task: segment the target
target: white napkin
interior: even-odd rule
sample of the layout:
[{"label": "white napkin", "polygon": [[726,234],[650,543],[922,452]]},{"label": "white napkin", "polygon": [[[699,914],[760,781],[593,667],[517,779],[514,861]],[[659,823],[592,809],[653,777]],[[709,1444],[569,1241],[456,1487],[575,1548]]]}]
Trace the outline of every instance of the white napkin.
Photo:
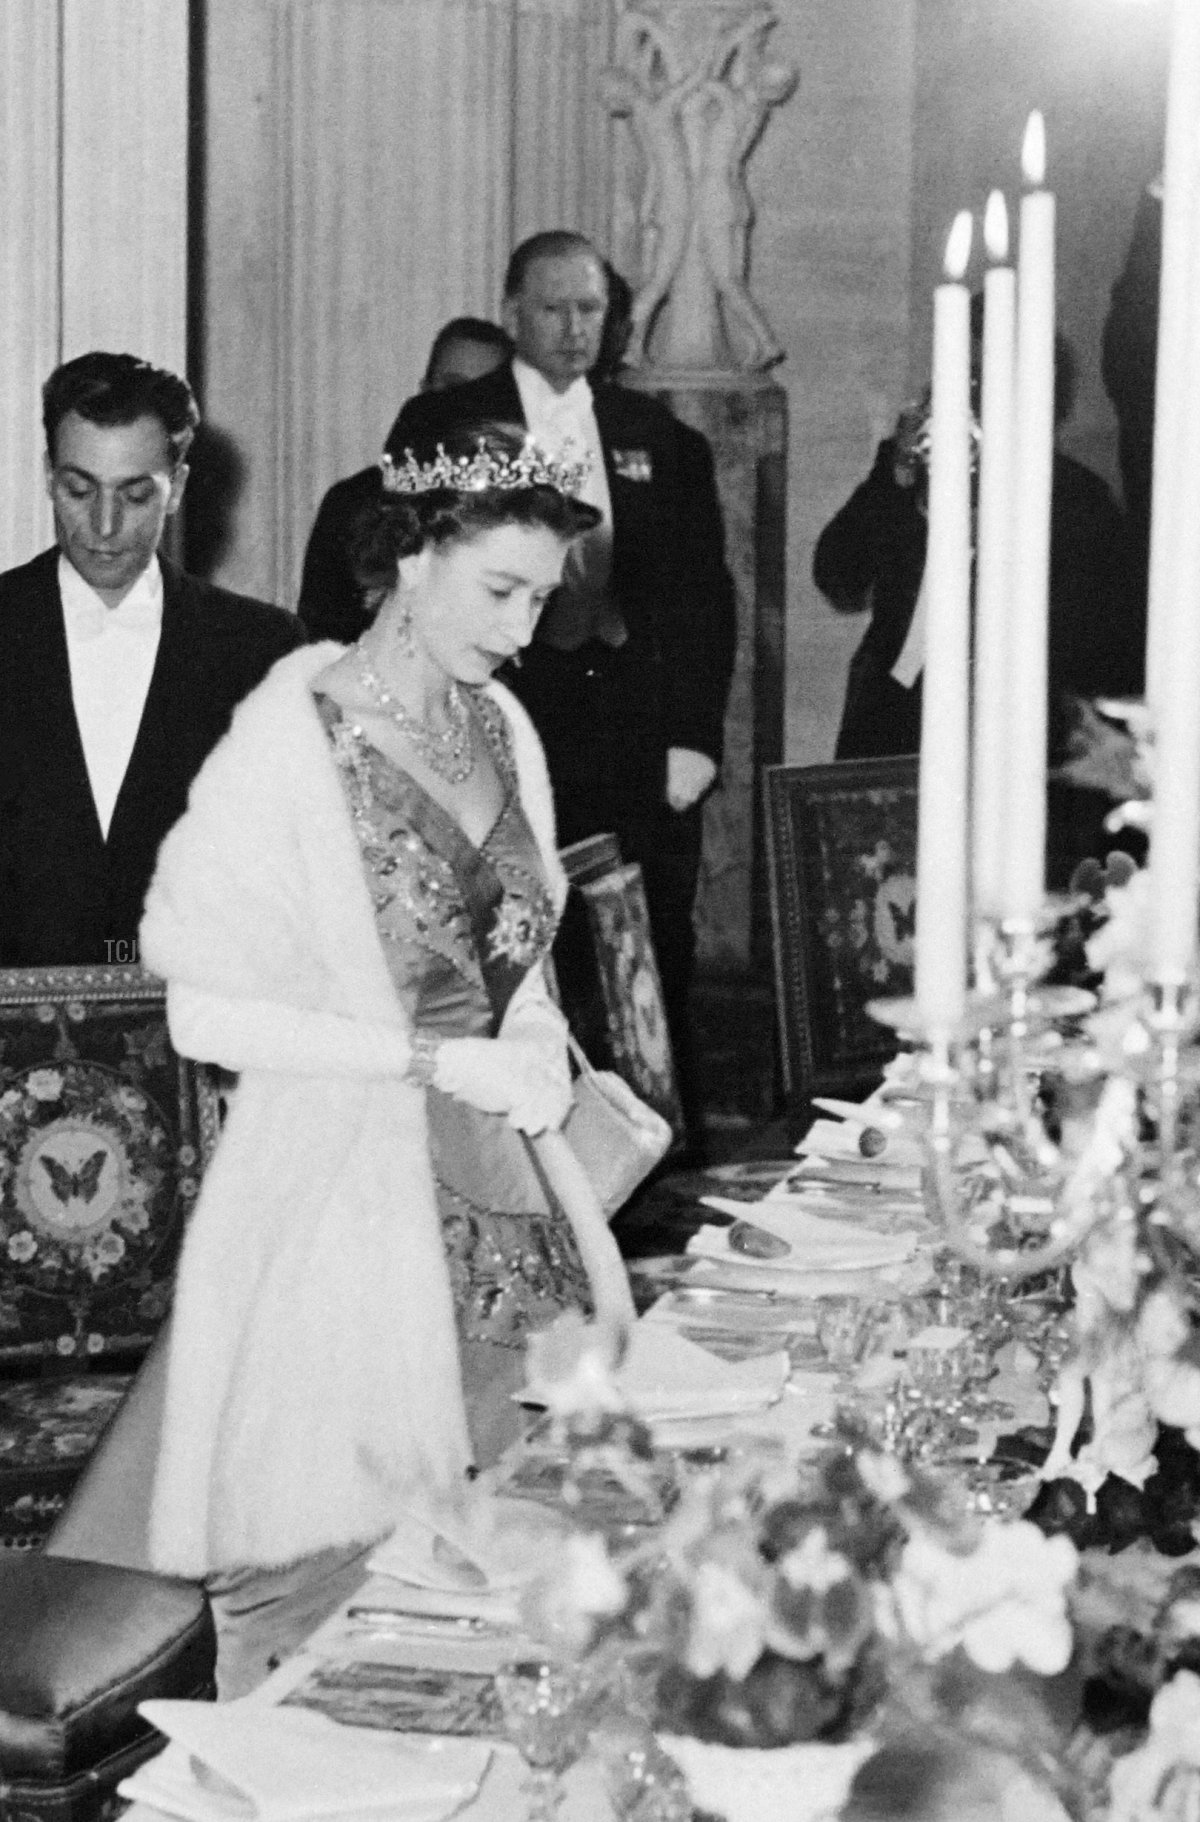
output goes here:
[{"label": "white napkin", "polygon": [[[864,1107],[860,1115],[852,1116],[848,1113],[841,1119],[815,1119],[796,1148],[797,1153],[809,1157],[844,1160],[869,1165],[876,1163],[903,1166],[916,1170],[918,1175],[925,1160],[925,1148],[920,1138],[897,1127],[883,1127],[872,1120],[869,1108]],[[885,1141],[883,1150],[867,1158],[860,1149],[860,1137],[869,1128],[882,1132]]]},{"label": "white napkin", "polygon": [[617,1377],[635,1411],[648,1421],[664,1418],[715,1416],[764,1409],[780,1397],[791,1366],[784,1349],[738,1362],[724,1361],[664,1324],[641,1321],[633,1329],[629,1351]]},{"label": "white napkin", "polygon": [[729,1247],[730,1229],[704,1225],[688,1240],[687,1253],[730,1260],[779,1271],[839,1271],[875,1269],[905,1262],[914,1252],[917,1238],[912,1232],[881,1234],[866,1227],[825,1220],[806,1209],[797,1198],[774,1197],[748,1206],[706,1196],[704,1203],[783,1240],[790,1248],[788,1255],[762,1260],[749,1257]]},{"label": "white napkin", "polygon": [[361,1815],[402,1817],[407,1822],[432,1822],[449,1815],[476,1794],[492,1753],[484,1743],[464,1740],[423,1740],[382,1730],[343,1726],[320,1713],[302,1708],[272,1706],[252,1699],[218,1703],[161,1700],[142,1703],[139,1711],[172,1742],[165,1751],[119,1785],[120,1794],[193,1822],[293,1822],[299,1818]]},{"label": "white napkin", "polygon": [[545,1552],[562,1534],[563,1518],[531,1501],[503,1497],[486,1490],[472,1498],[461,1516],[432,1518],[415,1510],[402,1513],[392,1534],[372,1553],[367,1566],[374,1571],[436,1595],[438,1610],[461,1617],[476,1616],[511,1624],[515,1617],[515,1595],[544,1568]]},{"label": "white napkin", "polygon": [[[627,1352],[616,1379],[635,1413],[651,1424],[659,1419],[722,1416],[763,1409],[780,1398],[791,1364],[784,1349],[738,1362],[722,1360],[666,1324],[641,1318],[633,1327]],[[532,1381],[517,1397],[532,1406],[545,1403],[544,1392]]]}]

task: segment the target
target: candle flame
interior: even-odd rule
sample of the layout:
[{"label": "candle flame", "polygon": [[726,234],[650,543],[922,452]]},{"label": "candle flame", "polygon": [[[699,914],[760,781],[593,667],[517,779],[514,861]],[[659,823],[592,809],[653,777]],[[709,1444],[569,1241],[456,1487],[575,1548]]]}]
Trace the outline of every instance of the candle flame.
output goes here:
[{"label": "candle flame", "polygon": [[1044,119],[1040,111],[1034,110],[1029,116],[1023,141],[1021,159],[1023,176],[1030,187],[1039,187],[1044,183],[1046,168],[1046,139]]},{"label": "candle flame", "polygon": [[989,258],[997,264],[1007,260],[1009,249],[1009,228],[1007,207],[1004,196],[999,190],[993,190],[988,197],[984,221],[984,240]]},{"label": "candle flame", "polygon": [[956,215],[948,238],[945,255],[944,270],[946,278],[952,282],[959,282],[964,277],[969,260],[973,235],[973,219],[969,210],[962,210]]}]

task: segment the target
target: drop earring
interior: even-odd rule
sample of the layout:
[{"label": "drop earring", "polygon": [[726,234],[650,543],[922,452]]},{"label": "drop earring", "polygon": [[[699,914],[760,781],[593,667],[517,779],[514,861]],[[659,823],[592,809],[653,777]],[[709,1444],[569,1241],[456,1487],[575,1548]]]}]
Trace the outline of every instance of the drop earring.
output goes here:
[{"label": "drop earring", "polygon": [[402,657],[409,658],[413,656],[415,649],[413,630],[413,618],[411,602],[402,596],[394,628],[397,646]]}]

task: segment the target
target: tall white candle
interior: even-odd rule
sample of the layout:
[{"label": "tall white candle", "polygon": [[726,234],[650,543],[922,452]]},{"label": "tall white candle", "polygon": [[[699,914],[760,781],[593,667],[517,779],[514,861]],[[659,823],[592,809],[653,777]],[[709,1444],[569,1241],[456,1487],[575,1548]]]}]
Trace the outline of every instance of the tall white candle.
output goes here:
[{"label": "tall white candle", "polygon": [[1177,539],[1186,533],[1179,522],[1195,513],[1194,473],[1185,468],[1182,447],[1187,420],[1197,407],[1183,380],[1191,304],[1190,278],[1191,244],[1199,231],[1200,183],[1196,158],[1196,130],[1200,115],[1200,7],[1195,0],[1175,0],[1168,82],[1162,214],[1162,247],[1156,381],[1147,663],[1147,697],[1153,709],[1167,670],[1173,668],[1180,599],[1175,584]]},{"label": "tall white candle", "polygon": [[[1153,817],[1150,849],[1151,970],[1154,980],[1174,984],[1186,980],[1196,952],[1200,874],[1200,513],[1191,501],[1174,512],[1170,541],[1162,546],[1159,611],[1169,635],[1157,679]],[[1178,361],[1173,381],[1188,408],[1179,423],[1176,453],[1184,476],[1200,473],[1200,310],[1194,309],[1176,350]],[[1193,232],[1186,286],[1191,299],[1200,299],[1200,227]],[[1154,514],[1159,510],[1158,448],[1156,432]],[[1193,122],[1192,149],[1194,161],[1200,154],[1197,127]]]},{"label": "tall white candle", "polygon": [[1016,280],[1009,259],[1008,215],[1003,195],[996,190],[988,198],[983,234],[991,264],[984,278],[984,314],[974,670],[972,819],[973,893],[975,914],[998,917],[1003,908],[1004,850],[1002,831],[1006,806],[1008,747],[1010,736],[1007,667],[1013,483]]},{"label": "tall white candle", "polygon": [[1054,423],[1055,237],[1055,197],[1044,188],[1045,138],[1041,114],[1031,114],[1022,153],[1023,174],[1029,187],[1021,202],[1017,291],[1016,440],[1008,677],[1009,681],[1008,792],[1004,829],[1003,915],[1015,922],[1033,923],[1044,897],[1045,863],[1048,605],[1050,523]]},{"label": "tall white candle", "polygon": [[969,602],[970,578],[970,382],[969,292],[962,281],[969,259],[972,230],[971,214],[963,211],[955,220],[946,250],[946,280],[935,290],[929,473],[929,517],[926,568],[926,632],[919,783],[915,969],[915,991],[920,1022],[928,1039],[950,1039],[962,1018],[966,988]]}]

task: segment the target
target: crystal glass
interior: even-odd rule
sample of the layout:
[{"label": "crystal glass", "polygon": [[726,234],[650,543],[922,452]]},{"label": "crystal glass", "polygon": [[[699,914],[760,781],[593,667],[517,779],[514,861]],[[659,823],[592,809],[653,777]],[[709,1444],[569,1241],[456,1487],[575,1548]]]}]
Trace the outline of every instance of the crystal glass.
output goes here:
[{"label": "crystal glass", "polygon": [[692,1822],[693,1807],[682,1770],[660,1745],[648,1725],[624,1718],[601,1730],[593,1743],[605,1773],[608,1793],[617,1822]]},{"label": "crystal glass", "polygon": [[508,1739],[518,1748],[528,1768],[525,1784],[529,1822],[552,1822],[562,1798],[561,1775],[580,1755],[588,1741],[591,1686],[587,1672],[579,1664],[550,1662],[533,1659],[514,1662],[496,1672],[495,1685]]},{"label": "crystal glass", "polygon": [[840,1375],[847,1375],[861,1362],[869,1347],[877,1325],[878,1313],[875,1305],[868,1300],[848,1296],[822,1299],[816,1319],[817,1337],[828,1361]]}]

